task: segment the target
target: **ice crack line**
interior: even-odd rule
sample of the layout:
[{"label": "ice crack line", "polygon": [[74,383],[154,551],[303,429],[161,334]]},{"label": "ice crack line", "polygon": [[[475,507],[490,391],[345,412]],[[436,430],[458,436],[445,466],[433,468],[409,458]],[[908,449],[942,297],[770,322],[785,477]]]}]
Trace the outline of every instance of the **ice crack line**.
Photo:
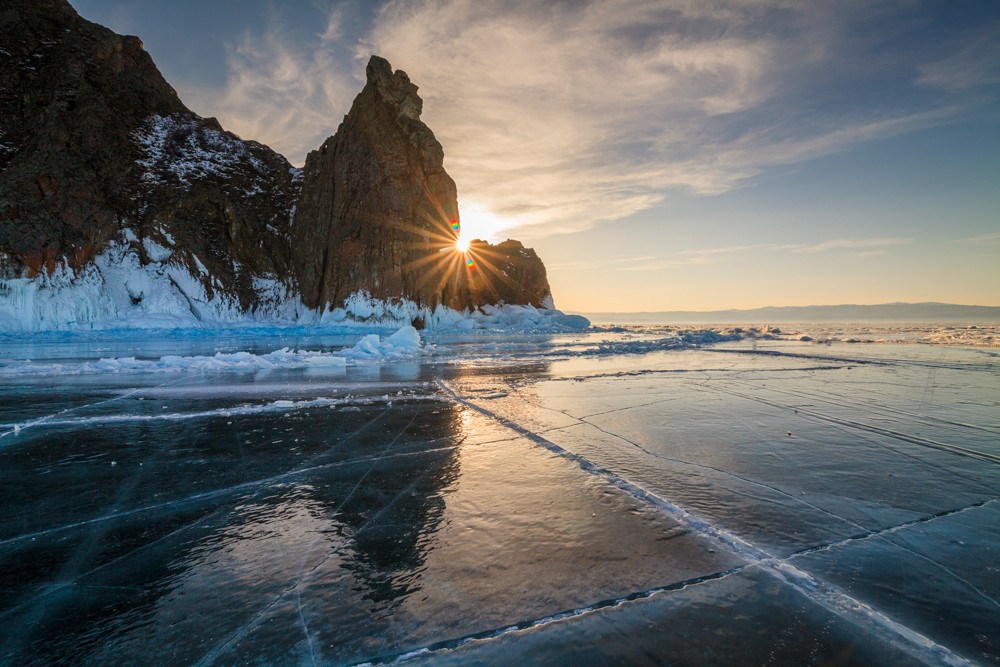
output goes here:
[{"label": "ice crack line", "polygon": [[770,356],[798,358],[852,364],[877,365],[895,365],[892,360],[881,360],[831,356],[783,352],[772,350],[756,350],[717,348],[703,348],[707,352],[729,354],[736,354]]},{"label": "ice crack line", "polygon": [[659,508],[680,524],[710,541],[722,546],[793,588],[804,596],[852,623],[878,632],[887,640],[921,660],[932,664],[949,665],[973,665],[970,661],[918,632],[894,620],[883,612],[860,601],[835,586],[823,582],[806,572],[735,535],[707,521],[612,472],[598,466],[585,457],[570,451],[511,420],[487,409],[462,396],[443,380],[437,379],[436,384],[456,402],[477,411],[552,452],[576,462],[582,470],[601,478],[640,500]]},{"label": "ice crack line", "polygon": [[552,382],[581,382],[596,379],[628,379],[636,377],[652,375],[680,375],[722,373],[731,373],[737,375],[747,374],[800,372],[834,370],[844,369],[845,365],[815,365],[817,366],[787,367],[749,370],[744,368],[729,367],[689,369],[642,369],[549,378],[545,380]]},{"label": "ice crack line", "polygon": [[[872,398],[871,402],[865,401],[868,405],[888,414],[899,415],[912,419],[917,419],[926,422],[933,422],[950,428],[960,433],[964,430],[969,429],[994,434],[998,433],[998,428],[994,426],[984,426],[948,420],[928,414],[923,414],[892,407],[888,405],[875,404]],[[847,409],[855,409],[856,405],[836,400],[832,395],[801,390],[795,393],[772,386],[768,386],[768,391],[798,398],[809,397],[821,402]]]},{"label": "ice crack line", "polygon": [[393,664],[436,651],[453,650],[473,642],[494,639],[513,633],[543,626],[568,619],[583,616],[603,609],[619,607],[634,601],[646,599],[661,593],[678,591],[707,582],[720,580],[747,569],[751,565],[743,564],[726,570],[716,572],[629,594],[621,597],[599,601],[583,607],[564,611],[533,619],[520,621],[503,627],[486,630],[451,639],[442,640],[426,646],[404,652],[376,657],[357,664],[356,666]]},{"label": "ice crack line", "polygon": [[760,403],[784,410],[795,410],[799,413],[824,421],[889,437],[898,440],[925,447],[939,450],[966,457],[973,458],[993,463],[1000,463],[1000,455],[974,450],[959,446],[911,435],[890,429],[824,414],[802,407],[792,408],[791,406],[757,396],[753,396],[736,391],[705,384],[704,388]]},{"label": "ice crack line", "polygon": [[[341,448],[389,413],[386,409],[326,450],[320,452],[301,463],[294,469],[275,475],[162,502],[53,527],[2,539],[0,539],[0,547],[105,521],[115,520],[178,505],[222,498],[241,491],[255,489],[269,485],[282,482],[317,471],[367,462],[373,460],[372,456],[357,457],[323,464],[310,465],[337,448]],[[416,456],[455,449],[456,444],[450,443],[441,447],[420,449],[394,453],[392,457]],[[379,456],[386,458],[384,451]],[[434,439],[427,444],[439,441]]]},{"label": "ice crack line", "polygon": [[378,459],[385,459],[418,456],[454,450],[455,444],[441,447],[402,452],[388,456],[373,456],[350,459],[297,469],[269,477],[179,498],[97,517],[2,539],[0,539],[0,547],[102,522],[116,520],[179,505],[223,498],[236,493],[282,482],[325,469],[350,466]]},{"label": "ice crack line", "polygon": [[[140,387],[118,395],[108,399],[91,404],[80,405],[67,408],[54,413],[21,423],[14,423],[12,427],[5,431],[0,433],[0,440],[9,435],[17,435],[23,430],[45,424],[46,425],[57,423],[55,420],[61,415],[70,414],[79,410],[93,408],[127,398],[144,390],[145,389]],[[168,381],[154,387],[155,390],[181,381],[187,378],[182,377]]]},{"label": "ice crack line", "polygon": [[[69,426],[76,427],[115,424],[167,421],[180,421],[226,417],[249,416],[261,414],[294,412],[316,408],[326,407],[331,408],[369,405],[371,403],[363,397],[352,397],[334,398],[319,397],[299,401],[281,400],[258,404],[248,404],[202,411],[141,414],[115,414],[99,416],[57,419],[59,413],[31,421],[13,425],[12,429],[0,434],[0,438],[12,433],[16,434],[30,427],[43,426]],[[416,396],[392,396],[392,403],[408,403],[434,401],[434,397]],[[124,398],[141,390],[135,390],[113,400]],[[98,403],[87,407],[93,407],[102,403]]]},{"label": "ice crack line", "polygon": [[819,552],[826,551],[855,542],[864,541],[871,539],[883,539],[923,560],[947,573],[962,583],[977,594],[995,606],[1000,607],[1000,602],[976,585],[941,563],[921,553],[902,544],[888,540],[886,536],[907,528],[991,505],[1000,499],[993,498],[988,500],[981,501],[959,508],[940,512],[888,527],[851,536],[835,542],[807,548],[793,553],[786,557],[785,561]]},{"label": "ice crack line", "polygon": [[[299,595],[303,584],[321,567],[331,559],[340,555],[340,549],[334,549],[328,553],[304,572],[300,569],[299,576],[283,590],[268,604],[263,607],[249,620],[227,639],[214,647],[194,664],[201,666],[213,664],[233,646],[237,645],[248,634],[256,629],[266,614],[289,595],[294,592]],[[360,487],[362,483],[398,440],[409,430],[416,418],[416,412],[408,422],[386,445],[380,454],[338,505],[329,515],[333,517],[337,517]],[[303,628],[307,635],[309,629]]]},{"label": "ice crack line", "polygon": [[[593,413],[578,417],[564,410],[558,410],[533,402],[526,398],[521,399],[539,409],[549,410],[576,420],[578,424],[541,431],[541,434],[582,425],[589,426],[609,436],[622,441],[653,458],[703,470],[708,470],[760,488],[767,489],[796,503],[804,505],[862,531],[867,531],[864,527],[857,523],[779,488],[717,467],[668,456],[651,451],[638,442],[608,430],[589,420],[594,417],[675,400],[671,398]],[[767,498],[768,503],[773,501]]]},{"label": "ice crack line", "polygon": [[[327,449],[317,453],[291,470],[268,478],[253,480],[236,485],[122,512],[113,512],[103,516],[1,540],[1,546],[80,527],[93,527],[103,522],[115,520],[148,511],[192,502],[221,498],[243,490],[251,490],[257,495],[270,484],[279,483],[303,474],[328,468],[370,461],[373,457],[364,457],[318,465],[309,465],[324,456],[348,443],[388,414],[390,410],[386,409]],[[81,579],[168,538],[190,529],[223,511],[221,506],[205,516],[149,543],[143,545],[106,563],[74,577],[42,589],[16,605],[0,612],[0,619],[9,616],[25,608],[29,608],[38,601],[78,584]],[[453,446],[425,449],[419,452],[401,453],[396,456],[405,456],[453,449]],[[384,449],[379,458],[386,458]]]}]

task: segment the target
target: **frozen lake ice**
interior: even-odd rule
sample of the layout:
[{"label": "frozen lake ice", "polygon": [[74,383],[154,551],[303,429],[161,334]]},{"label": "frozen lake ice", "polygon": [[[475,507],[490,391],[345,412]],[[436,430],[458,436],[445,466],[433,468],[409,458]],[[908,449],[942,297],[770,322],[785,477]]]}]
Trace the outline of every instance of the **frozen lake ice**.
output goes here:
[{"label": "frozen lake ice", "polygon": [[[721,336],[676,338],[667,330],[621,328],[557,335],[425,335],[420,349],[404,337],[361,340],[362,333],[256,332],[140,338],[110,333],[5,338],[0,345],[0,659],[5,664],[462,664],[1000,664],[1000,356],[996,347],[892,342],[815,344],[787,336],[734,340]],[[854,327],[846,335],[874,340],[871,330]]]}]

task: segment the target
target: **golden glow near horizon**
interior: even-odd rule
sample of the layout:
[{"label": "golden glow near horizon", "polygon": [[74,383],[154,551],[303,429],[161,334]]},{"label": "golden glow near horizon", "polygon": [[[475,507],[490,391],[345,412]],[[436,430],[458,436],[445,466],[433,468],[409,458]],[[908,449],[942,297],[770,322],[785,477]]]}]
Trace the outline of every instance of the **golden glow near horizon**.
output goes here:
[{"label": "golden glow near horizon", "polygon": [[465,251],[472,240],[482,240],[491,243],[496,243],[504,231],[516,225],[516,221],[502,218],[497,215],[491,210],[477,202],[472,201],[465,203],[460,203],[461,223],[458,240],[455,246],[460,250]]}]

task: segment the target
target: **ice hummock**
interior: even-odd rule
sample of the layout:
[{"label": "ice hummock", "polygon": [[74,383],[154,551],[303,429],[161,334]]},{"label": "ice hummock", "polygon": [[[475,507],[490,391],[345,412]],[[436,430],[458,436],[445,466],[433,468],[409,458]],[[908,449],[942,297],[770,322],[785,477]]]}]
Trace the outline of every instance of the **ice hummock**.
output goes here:
[{"label": "ice hummock", "polygon": [[157,359],[144,359],[133,356],[101,358],[95,361],[67,362],[35,362],[27,360],[0,363],[0,377],[81,375],[113,373],[146,374],[151,373],[212,371],[262,371],[278,369],[296,369],[344,367],[350,362],[396,362],[419,358],[424,350],[419,333],[411,326],[405,326],[384,339],[377,334],[368,334],[353,346],[335,352],[300,350],[293,350],[287,347],[263,355],[242,351],[229,353],[217,352],[213,355],[165,355]]}]

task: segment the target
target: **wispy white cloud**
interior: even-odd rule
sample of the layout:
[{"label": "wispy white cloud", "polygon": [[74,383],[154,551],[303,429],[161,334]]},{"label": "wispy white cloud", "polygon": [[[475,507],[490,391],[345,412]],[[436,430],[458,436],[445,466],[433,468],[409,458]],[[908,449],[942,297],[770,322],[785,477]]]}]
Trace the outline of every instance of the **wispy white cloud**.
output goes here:
[{"label": "wispy white cloud", "polygon": [[748,244],[750,245],[731,246],[701,249],[695,249],[683,251],[679,254],[685,255],[702,256],[706,257],[712,256],[739,253],[756,250],[765,249],[772,249],[779,247],[772,244]]},{"label": "wispy white cloud", "polygon": [[1000,82],[1000,27],[993,25],[987,25],[980,28],[977,34],[972,37],[965,46],[958,51],[942,59],[920,65],[917,69],[918,73],[917,83],[929,86],[942,88],[952,92],[965,90]]},{"label": "wispy white cloud", "polygon": [[335,42],[341,39],[343,35],[344,7],[338,6],[332,9],[328,14],[326,28],[324,32],[321,36],[321,41],[325,43],[330,42]]},{"label": "wispy white cloud", "polygon": [[799,162],[861,142],[930,126],[955,116],[959,106],[850,104],[833,108],[821,101],[833,76],[855,76],[879,65],[854,35],[856,24],[905,3],[887,2],[875,9],[865,2],[805,3],[787,0],[728,2],[641,0],[559,3],[512,3],[495,0],[391,0],[381,10],[358,56],[379,53],[410,74],[425,98],[425,119],[445,146],[447,168],[459,184],[460,194],[528,228],[517,231],[525,237],[575,231],[654,206],[675,189],[702,194],[724,193],[775,166]]},{"label": "wispy white cloud", "polygon": [[571,261],[553,264],[550,268],[555,270],[584,269],[633,273],[664,271],[728,261],[735,256],[750,253],[757,255],[785,253],[812,254],[840,252],[863,258],[885,254],[887,249],[912,243],[914,239],[900,238],[866,238],[862,239],[834,239],[812,243],[762,243],[681,250],[671,255],[658,256],[654,255],[617,256],[604,257],[596,263],[592,261]]},{"label": "wispy white cloud", "polygon": [[187,94],[188,101],[195,110],[210,110],[226,128],[245,138],[261,141],[273,147],[295,163],[301,164],[307,152],[316,148],[335,130],[361,85],[354,66],[337,53],[334,47],[341,34],[342,13],[335,8],[316,36],[316,43],[305,44],[285,29],[279,15],[275,16],[264,33],[246,32],[237,42],[227,45],[227,83],[224,90],[197,88]]},{"label": "wispy white cloud", "polygon": [[989,245],[1000,244],[1000,232],[993,232],[966,238],[960,239],[957,242],[978,245]]},{"label": "wispy white cloud", "polygon": [[[797,163],[859,143],[944,123],[962,111],[961,98],[949,90],[938,104],[893,98],[891,106],[860,98],[846,102],[828,92],[839,84],[878,69],[878,62],[860,24],[882,19],[908,0],[887,0],[876,7],[863,0],[808,4],[797,0],[615,0],[539,3],[492,0],[388,0],[358,44],[352,4],[336,4],[317,25],[311,41],[284,29],[279,14],[264,33],[247,33],[228,47],[228,82],[225,89],[185,92],[193,107],[219,117],[228,129],[271,145],[298,164],[334,130],[361,86],[364,62],[375,52],[409,73],[425,100],[424,119],[445,146],[446,167],[457,182],[462,206],[494,227],[515,226],[522,239],[576,231],[655,206],[676,190],[708,195],[726,192],[777,166]],[[959,70],[981,82],[991,80],[989,65],[965,67],[996,44],[984,37],[930,63],[912,63],[908,85],[941,89]]]},{"label": "wispy white cloud", "polygon": [[855,257],[866,257],[884,254],[887,248],[913,243],[913,239],[901,238],[867,238],[863,239],[834,239],[813,243],[765,243],[693,249],[678,252],[672,257],[654,257],[632,258],[624,262],[615,262],[614,269],[621,271],[655,271],[707,264],[725,261],[727,257],[748,253],[762,254],[769,253],[815,254],[833,252],[848,252]]},{"label": "wispy white cloud", "polygon": [[811,254],[825,252],[833,250],[865,250],[903,245],[912,243],[914,239],[902,238],[870,238],[866,239],[835,239],[813,244],[797,246],[781,246],[794,252]]}]

